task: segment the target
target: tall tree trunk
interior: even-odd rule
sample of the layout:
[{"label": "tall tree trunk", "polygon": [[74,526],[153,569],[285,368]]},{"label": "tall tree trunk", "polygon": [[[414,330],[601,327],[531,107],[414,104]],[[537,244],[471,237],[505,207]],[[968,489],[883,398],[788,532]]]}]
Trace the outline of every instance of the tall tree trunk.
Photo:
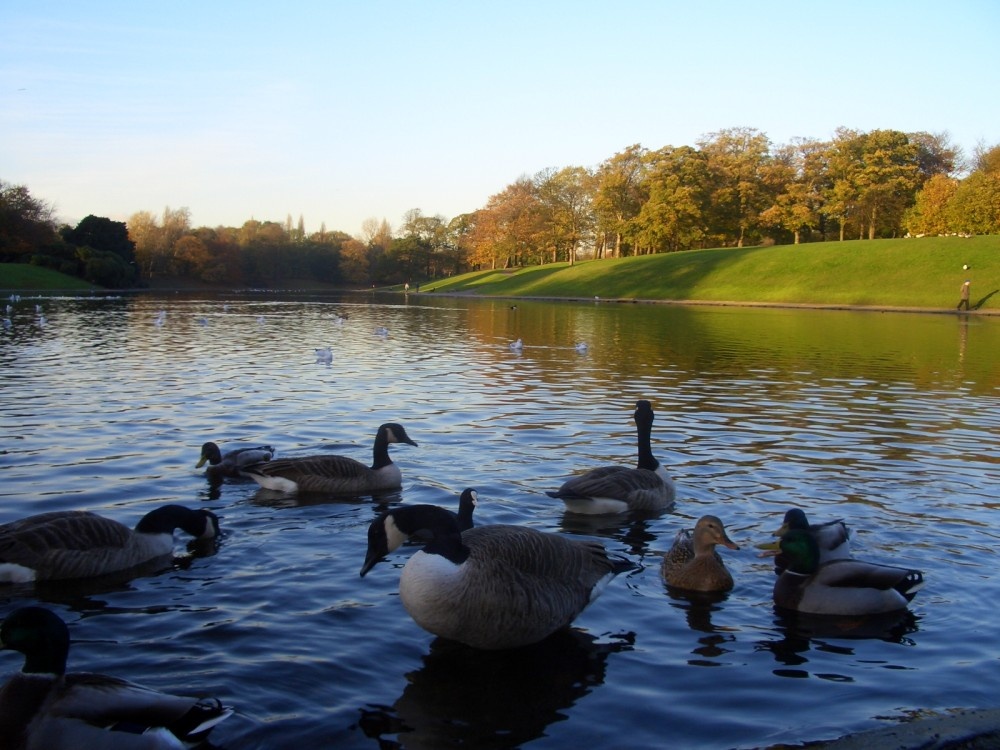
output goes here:
[{"label": "tall tree trunk", "polygon": [[796,245],[800,244],[800,232],[797,228],[795,231],[794,229],[794,243],[792,243]]}]

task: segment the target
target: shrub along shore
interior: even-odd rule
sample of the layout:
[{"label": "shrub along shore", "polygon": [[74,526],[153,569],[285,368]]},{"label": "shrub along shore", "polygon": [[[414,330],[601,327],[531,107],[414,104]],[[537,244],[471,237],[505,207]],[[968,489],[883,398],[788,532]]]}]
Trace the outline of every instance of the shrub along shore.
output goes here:
[{"label": "shrub along shore", "polygon": [[[948,312],[957,308],[961,283],[971,279],[970,307],[981,314],[1000,314],[1000,235],[968,237],[937,237],[816,243],[765,247],[707,249],[615,259],[606,259],[482,271],[410,285],[411,292],[520,298],[654,302],[663,303],[795,306]],[[47,269],[21,264],[0,264],[0,290],[7,292],[97,291],[97,286]],[[172,289],[208,290],[205,284],[177,279],[152,287],[151,292]],[[300,288],[315,289],[305,281]],[[391,291],[404,291],[399,284]]]}]

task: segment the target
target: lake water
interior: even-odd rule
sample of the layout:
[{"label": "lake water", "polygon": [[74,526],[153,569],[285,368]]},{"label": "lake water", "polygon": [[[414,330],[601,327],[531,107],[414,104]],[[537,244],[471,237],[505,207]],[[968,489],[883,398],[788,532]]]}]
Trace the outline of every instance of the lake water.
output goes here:
[{"label": "lake water", "polygon": [[[0,614],[39,600],[64,616],[74,638],[70,669],[104,671],[175,692],[217,695],[238,709],[211,737],[224,748],[751,748],[829,738],[905,719],[921,710],[996,706],[1000,695],[996,613],[1000,479],[1000,318],[979,316],[496,300],[437,297],[235,295],[32,299],[13,302],[10,330],[0,330],[0,523],[49,510],[90,509],[131,524],[152,507],[171,502],[218,512],[226,535],[214,550],[189,553],[179,538],[175,566],[137,579],[0,589]],[[617,577],[569,631],[528,650],[483,654],[437,639],[413,624],[396,595],[400,569],[412,551],[404,547],[361,580],[368,523],[392,503],[454,506],[467,485],[480,490],[477,524],[512,523],[600,540],[636,564],[636,571]],[[928,581],[907,612],[881,621],[807,622],[782,618],[771,605],[772,565],[757,550],[794,504],[819,521],[843,516],[853,528],[856,557],[920,568]],[[405,480],[398,495],[349,501],[279,496],[238,480],[213,489],[194,467],[204,440],[270,442],[285,456],[336,451],[368,462],[375,430],[384,421],[400,421],[418,445],[392,448]],[[677,509],[657,518],[575,518],[543,493],[577,471],[608,463],[634,464],[633,403],[649,398],[656,411],[652,448],[678,481]],[[731,594],[708,599],[671,595],[660,579],[659,562],[676,532],[707,512],[721,516],[740,551],[721,551],[737,583]],[[18,654],[0,654],[0,676],[20,668]],[[333,362],[317,364],[314,347],[332,346]],[[520,355],[507,347],[517,337],[525,342]]]}]

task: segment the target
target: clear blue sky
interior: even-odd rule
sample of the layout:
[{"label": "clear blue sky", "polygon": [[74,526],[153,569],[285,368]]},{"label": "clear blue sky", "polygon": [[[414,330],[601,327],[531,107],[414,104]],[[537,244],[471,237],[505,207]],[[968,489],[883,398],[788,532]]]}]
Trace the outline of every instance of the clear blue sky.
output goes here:
[{"label": "clear blue sky", "polygon": [[304,222],[309,233],[325,227],[358,235],[366,218],[387,219],[395,228],[410,208],[448,219],[476,209],[517,178],[550,167],[595,166],[635,142],[649,149],[694,144],[704,135],[737,126],[757,128],[779,145],[795,137],[830,138],[837,127],[943,132],[968,152],[980,141],[1000,145],[1000,3],[995,0],[760,0],[756,2],[645,0],[412,1],[378,0],[287,2],[7,1],[0,4],[0,178],[54,205],[59,219],[74,224],[89,213],[123,221],[135,211],[189,208],[193,226],[239,226],[249,219]]}]

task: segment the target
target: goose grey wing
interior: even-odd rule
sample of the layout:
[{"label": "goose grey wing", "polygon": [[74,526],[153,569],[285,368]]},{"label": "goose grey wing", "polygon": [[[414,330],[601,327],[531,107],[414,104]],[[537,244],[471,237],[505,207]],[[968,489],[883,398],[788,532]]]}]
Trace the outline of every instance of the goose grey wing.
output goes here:
[{"label": "goose grey wing", "polygon": [[361,477],[370,471],[369,467],[349,457],[330,455],[320,455],[295,458],[278,459],[252,465],[244,468],[266,476],[285,476],[290,478],[306,476],[314,476],[335,478],[346,477]]},{"label": "goose grey wing", "polygon": [[122,548],[127,544],[133,533],[129,528],[116,521],[84,511],[44,513],[0,527],[0,558],[9,562],[23,562],[59,550],[88,550],[96,548]]},{"label": "goose grey wing", "polygon": [[638,470],[629,467],[613,466],[594,468],[583,474],[567,479],[558,490],[546,492],[549,496],[560,499],[573,498],[606,497],[624,499],[637,479],[630,478],[629,474]]}]

